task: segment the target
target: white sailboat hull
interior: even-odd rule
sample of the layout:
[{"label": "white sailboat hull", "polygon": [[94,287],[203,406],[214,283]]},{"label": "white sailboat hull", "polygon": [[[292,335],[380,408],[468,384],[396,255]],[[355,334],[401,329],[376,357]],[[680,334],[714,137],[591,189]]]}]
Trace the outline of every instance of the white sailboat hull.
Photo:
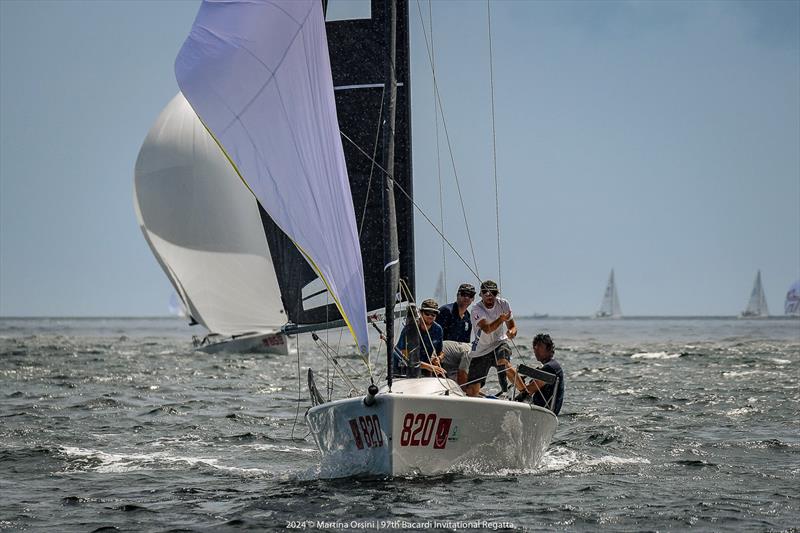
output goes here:
[{"label": "white sailboat hull", "polygon": [[[535,467],[542,457],[557,427],[557,417],[548,410],[522,402],[464,397],[455,382],[433,378],[397,381],[392,392],[381,390],[372,406],[365,405],[363,397],[334,401],[314,407],[307,412],[307,420],[314,438],[322,454],[321,477],[431,475],[455,471],[495,472],[502,469],[527,469]],[[453,392],[446,396],[444,382]]]},{"label": "white sailboat hull", "polygon": [[288,340],[285,334],[279,333],[253,333],[255,334],[244,335],[231,338],[226,338],[216,341],[213,340],[205,344],[196,344],[195,349],[207,353],[266,353],[280,355],[288,355]]}]

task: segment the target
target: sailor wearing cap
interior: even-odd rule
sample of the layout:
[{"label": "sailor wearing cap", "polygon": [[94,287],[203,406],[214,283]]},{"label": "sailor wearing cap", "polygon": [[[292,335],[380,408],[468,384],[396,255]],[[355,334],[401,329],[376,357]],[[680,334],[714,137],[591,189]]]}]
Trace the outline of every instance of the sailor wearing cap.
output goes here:
[{"label": "sailor wearing cap", "polygon": [[481,388],[484,384],[490,368],[494,367],[498,369],[498,380],[504,393],[508,388],[508,382],[504,370],[509,366],[512,352],[507,340],[516,337],[517,330],[510,305],[508,301],[498,297],[499,291],[497,284],[491,280],[486,280],[481,285],[481,301],[474,305],[471,311],[472,324],[476,335],[472,345],[471,360],[469,369],[468,382],[472,382],[465,389],[468,396],[477,396]]},{"label": "sailor wearing cap", "polygon": [[439,312],[438,303],[433,299],[427,299],[422,302],[418,315],[414,306],[409,308],[411,314],[398,339],[395,352],[395,373],[399,376],[418,377],[420,367],[425,375],[435,374],[446,375],[440,364],[440,359],[442,351],[443,333],[442,327],[434,321]]},{"label": "sailor wearing cap", "polygon": [[468,308],[473,302],[476,292],[474,286],[468,283],[463,283],[458,288],[456,301],[439,308],[439,313],[435,320],[443,328],[445,341],[455,341],[467,343],[471,342],[472,324]]}]

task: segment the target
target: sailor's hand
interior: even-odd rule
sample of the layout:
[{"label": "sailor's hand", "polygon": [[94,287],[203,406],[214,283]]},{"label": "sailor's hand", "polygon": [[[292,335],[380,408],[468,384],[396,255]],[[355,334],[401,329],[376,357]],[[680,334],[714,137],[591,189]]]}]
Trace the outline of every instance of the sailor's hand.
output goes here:
[{"label": "sailor's hand", "polygon": [[508,313],[501,313],[499,317],[500,318],[502,322],[507,322],[510,318],[511,314],[510,312]]},{"label": "sailor's hand", "polygon": [[516,337],[517,333],[517,328],[515,327],[511,327],[507,332],[507,336],[509,339],[513,339]]}]

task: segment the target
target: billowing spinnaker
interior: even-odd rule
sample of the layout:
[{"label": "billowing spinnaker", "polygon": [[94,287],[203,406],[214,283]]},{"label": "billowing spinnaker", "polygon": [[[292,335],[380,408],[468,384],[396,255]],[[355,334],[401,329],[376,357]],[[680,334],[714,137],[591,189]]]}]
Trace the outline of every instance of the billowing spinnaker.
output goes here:
[{"label": "billowing spinnaker", "polygon": [[338,126],[322,8],[320,0],[224,1],[204,0],[189,36],[177,56],[175,67],[178,84],[198,115],[226,152],[240,174],[273,220],[308,258],[328,286],[363,353],[368,347],[363,267],[351,194]]},{"label": "billowing spinnaker", "polygon": [[193,318],[213,333],[231,335],[278,330],[286,321],[275,271],[256,200],[237,175],[218,146],[205,129],[183,95],[177,94],[161,113],[145,139],[136,162],[134,181],[134,206],[145,239]]}]

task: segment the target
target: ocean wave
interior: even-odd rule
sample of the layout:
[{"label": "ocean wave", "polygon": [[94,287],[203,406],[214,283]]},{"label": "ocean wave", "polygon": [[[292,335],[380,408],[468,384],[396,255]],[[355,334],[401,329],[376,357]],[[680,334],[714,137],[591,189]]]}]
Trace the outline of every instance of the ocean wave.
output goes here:
[{"label": "ocean wave", "polygon": [[273,444],[248,444],[241,447],[252,449],[258,451],[275,451],[285,453],[298,453],[316,455],[320,452],[315,448],[305,448],[296,446]]},{"label": "ocean wave", "polygon": [[647,465],[651,463],[649,459],[637,456],[629,457],[623,457],[612,455],[606,455],[595,457],[586,454],[582,454],[570,449],[561,447],[552,447],[545,453],[538,468],[528,473],[545,474],[567,471],[584,472],[600,468],[631,465]]},{"label": "ocean wave", "polygon": [[658,352],[641,352],[635,353],[631,355],[631,359],[672,359],[681,357],[682,353],[669,353],[662,351]]},{"label": "ocean wave", "polygon": [[162,452],[144,453],[110,453],[96,450],[67,446],[61,446],[60,451],[68,460],[65,472],[88,471],[102,473],[124,473],[143,470],[172,469],[182,466],[194,467],[199,466],[207,467],[216,470],[235,473],[250,476],[256,475],[260,476],[272,474],[267,470],[256,468],[246,468],[220,464],[217,458],[185,456],[177,456]]},{"label": "ocean wave", "polygon": [[750,375],[758,374],[761,372],[757,370],[745,370],[743,371],[730,371],[722,372],[722,376],[726,378],[736,377],[740,377]]}]

